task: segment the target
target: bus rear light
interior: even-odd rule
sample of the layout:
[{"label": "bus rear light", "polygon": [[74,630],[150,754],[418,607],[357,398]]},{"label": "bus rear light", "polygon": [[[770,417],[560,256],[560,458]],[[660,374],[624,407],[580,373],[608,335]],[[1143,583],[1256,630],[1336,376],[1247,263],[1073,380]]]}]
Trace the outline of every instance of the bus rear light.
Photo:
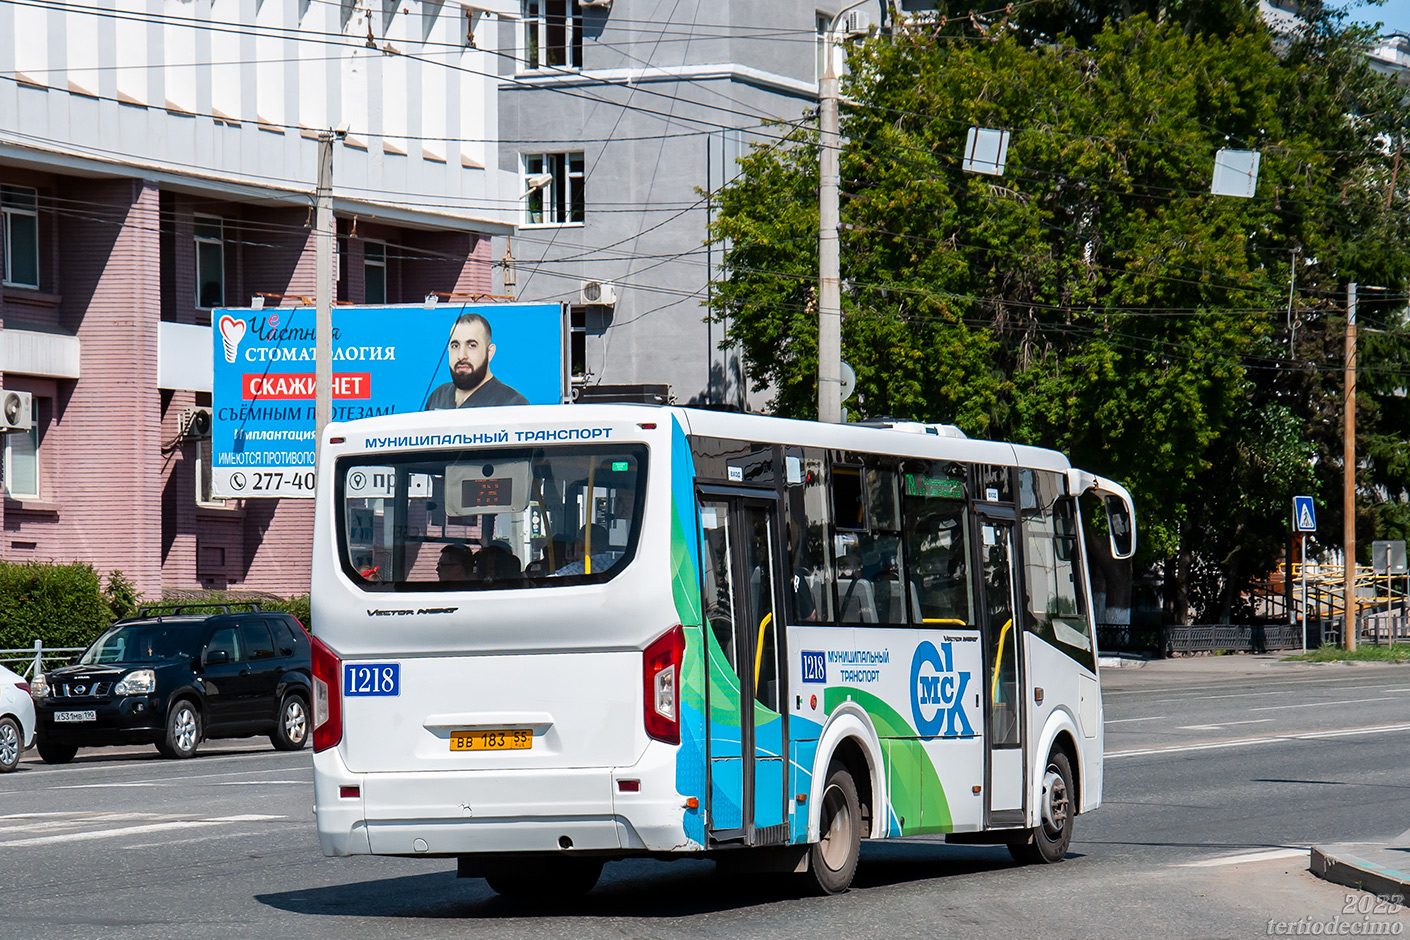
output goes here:
[{"label": "bus rear light", "polygon": [[620,779],[618,782],[618,788],[620,792],[640,792],[640,781],[633,779]]},{"label": "bus rear light", "polygon": [[680,744],[679,700],[679,679],[684,650],[684,631],[680,625],[676,625],[651,643],[643,653],[643,677],[645,729],[649,737],[671,744]]},{"label": "bus rear light", "polygon": [[341,709],[341,685],[340,680],[341,664],[336,654],[316,637],[312,637],[313,726],[313,748],[316,753],[336,746],[340,743],[343,731]]}]

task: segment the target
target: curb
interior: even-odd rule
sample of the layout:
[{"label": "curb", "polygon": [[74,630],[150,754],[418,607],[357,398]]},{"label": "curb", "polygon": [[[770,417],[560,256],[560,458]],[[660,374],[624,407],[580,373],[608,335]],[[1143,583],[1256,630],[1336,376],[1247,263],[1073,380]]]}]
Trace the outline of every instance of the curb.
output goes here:
[{"label": "curb", "polygon": [[1342,845],[1314,846],[1310,850],[1310,868],[1313,874],[1331,882],[1366,891],[1385,898],[1398,896],[1401,904],[1410,896],[1410,875],[1398,870],[1386,868],[1352,853],[1351,846]]},{"label": "curb", "polygon": [[1149,662],[1146,658],[1126,657],[1115,655],[1104,655],[1099,657],[1099,665],[1100,669],[1123,668],[1142,668]]}]

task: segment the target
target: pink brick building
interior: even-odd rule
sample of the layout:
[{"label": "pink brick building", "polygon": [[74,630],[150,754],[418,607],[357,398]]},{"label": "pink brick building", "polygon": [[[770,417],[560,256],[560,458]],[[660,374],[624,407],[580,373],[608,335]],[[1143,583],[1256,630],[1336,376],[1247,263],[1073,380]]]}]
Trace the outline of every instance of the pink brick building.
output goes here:
[{"label": "pink brick building", "polygon": [[511,0],[472,5],[423,0],[387,5],[193,3],[132,5],[119,17],[101,0],[78,0],[58,7],[0,3],[0,172],[0,385],[31,404],[32,426],[3,435],[0,559],[91,563],[101,575],[120,569],[149,597],[170,589],[233,588],[292,594],[308,590],[312,500],[213,500],[209,494],[210,441],[196,416],[211,406],[211,308],[248,306],[260,294],[268,307],[300,304],[315,293],[312,220],[319,137],[337,132],[332,193],[338,224],[338,302],[421,303],[429,292],[468,296],[492,294],[491,237],[510,234],[522,208],[520,175],[495,165],[498,99],[492,77],[505,68],[498,44],[513,41]]},{"label": "pink brick building", "polygon": [[[192,410],[211,406],[210,388],[163,378],[189,364],[162,360],[209,353],[210,310],[199,306],[197,271],[221,289],[220,305],[242,306],[262,294],[268,307],[295,305],[314,294],[315,247],[306,208],[258,205],[179,192],[133,178],[95,180],[0,165],[0,181],[19,226],[8,247],[21,252],[31,224],[37,241],[37,287],[22,257],[0,292],[0,335],[4,338],[3,387],[32,393],[34,429],[5,435],[5,498],[0,509],[5,560],[85,561],[101,573],[120,569],[148,596],[172,589],[240,588],[294,595],[308,590],[311,500],[214,500],[209,497],[209,440],[187,430]],[[338,301],[416,302],[433,292],[466,296],[491,293],[490,236],[484,233],[414,229],[340,219]]]}]

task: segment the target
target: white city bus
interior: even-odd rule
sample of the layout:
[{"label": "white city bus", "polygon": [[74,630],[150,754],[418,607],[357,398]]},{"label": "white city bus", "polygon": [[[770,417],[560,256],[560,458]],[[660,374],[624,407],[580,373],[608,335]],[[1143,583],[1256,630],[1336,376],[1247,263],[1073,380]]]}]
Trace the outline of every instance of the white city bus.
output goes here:
[{"label": "white city bus", "polygon": [[1135,543],[1130,495],[1048,450],[969,439],[953,427],[832,425],[667,407],[567,405],[437,411],[330,425],[321,443],[313,563],[316,824],[325,854],[457,858],[460,875],[485,877],[499,893],[590,890],[607,859],[707,855],[721,862],[811,873],[821,891],[845,891],[854,875],[861,840],[944,832],[951,841],[1006,843],[1019,860],[1057,862],[1067,852],[1075,816],[1099,806],[1102,792],[1102,709],[1079,496],[1091,490],[1104,498],[1112,554],[1128,558]]}]

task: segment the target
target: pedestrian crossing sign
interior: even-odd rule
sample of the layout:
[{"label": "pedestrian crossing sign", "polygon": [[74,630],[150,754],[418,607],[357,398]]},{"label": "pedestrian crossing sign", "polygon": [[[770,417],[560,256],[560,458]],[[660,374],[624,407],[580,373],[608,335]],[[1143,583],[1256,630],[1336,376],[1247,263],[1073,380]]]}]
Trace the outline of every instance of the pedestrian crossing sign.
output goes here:
[{"label": "pedestrian crossing sign", "polygon": [[1315,532],[1317,528],[1314,501],[1312,496],[1294,496],[1293,500],[1294,516],[1294,532]]}]

